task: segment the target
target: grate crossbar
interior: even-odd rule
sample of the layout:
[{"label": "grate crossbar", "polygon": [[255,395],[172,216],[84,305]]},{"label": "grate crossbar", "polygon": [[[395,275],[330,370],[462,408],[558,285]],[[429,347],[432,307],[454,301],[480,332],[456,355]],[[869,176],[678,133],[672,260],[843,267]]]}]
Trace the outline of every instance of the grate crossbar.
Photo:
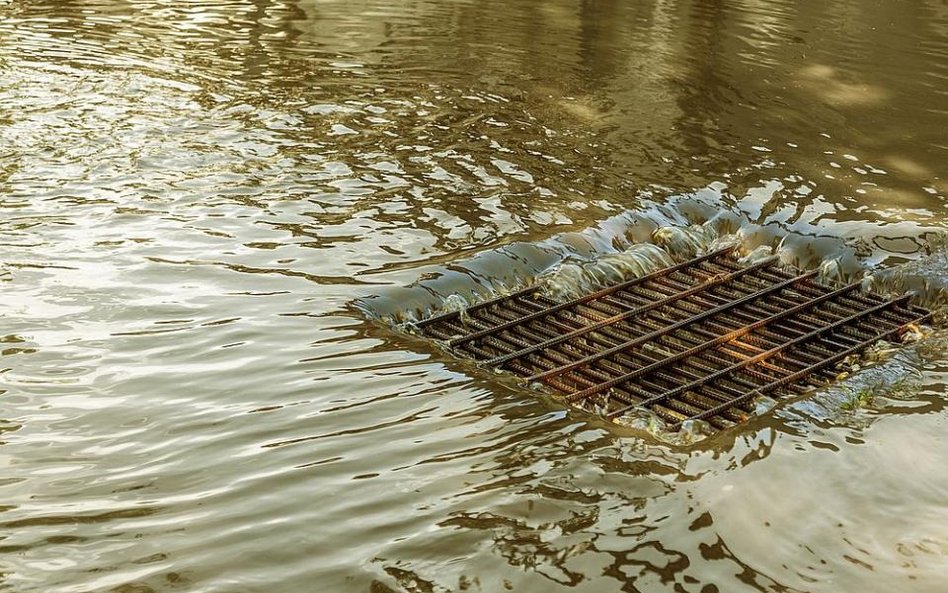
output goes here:
[{"label": "grate crossbar", "polygon": [[[813,339],[824,333],[832,331],[845,324],[853,322],[860,318],[870,315],[892,305],[899,301],[907,301],[907,296],[887,302],[864,311],[860,311],[847,318],[836,321],[832,324],[815,329],[811,332],[797,337],[754,356],[747,358],[711,374],[696,379],[691,382],[646,400],[632,407],[645,408],[699,387],[705,384],[725,377],[748,366],[758,363],[764,362],[788,349]],[[613,418],[628,412],[630,408],[624,408],[610,413],[608,417]]]},{"label": "grate crossbar", "polygon": [[726,428],[746,418],[756,397],[779,392],[798,393],[833,376],[832,366],[879,340],[900,336],[909,325],[929,321],[931,313],[909,303],[910,295],[892,299],[863,291],[859,282],[834,288],[816,280],[816,272],[782,268],[773,257],[747,266],[739,261],[730,247],[572,299],[559,301],[549,296],[537,285],[470,307],[463,316],[458,312],[445,313],[422,321],[416,326],[421,335],[441,341],[455,355],[476,360],[486,366],[508,370],[532,382],[542,382],[563,395],[566,402],[595,409],[611,420],[639,410],[649,410],[667,421],[674,430],[689,420],[706,420],[715,428]]}]

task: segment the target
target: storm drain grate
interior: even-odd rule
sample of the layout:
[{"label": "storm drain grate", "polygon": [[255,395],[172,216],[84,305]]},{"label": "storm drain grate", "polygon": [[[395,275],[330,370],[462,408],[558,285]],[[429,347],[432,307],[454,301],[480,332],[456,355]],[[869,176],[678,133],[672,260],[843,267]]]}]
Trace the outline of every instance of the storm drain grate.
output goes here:
[{"label": "storm drain grate", "polygon": [[567,402],[595,410],[610,419],[641,409],[655,413],[676,430],[687,420],[702,419],[721,430],[747,418],[757,396],[806,391],[808,384],[817,384],[835,378],[834,365],[879,340],[897,338],[910,324],[928,321],[930,312],[909,304],[909,295],[890,300],[861,290],[860,283],[834,288],[817,281],[815,271],[795,273],[777,266],[775,257],[749,265],[740,264],[729,249],[725,249],[562,303],[548,297],[536,286],[468,308],[463,316],[456,312],[439,315],[416,324],[421,335],[443,341],[451,352],[547,385],[564,395]]}]

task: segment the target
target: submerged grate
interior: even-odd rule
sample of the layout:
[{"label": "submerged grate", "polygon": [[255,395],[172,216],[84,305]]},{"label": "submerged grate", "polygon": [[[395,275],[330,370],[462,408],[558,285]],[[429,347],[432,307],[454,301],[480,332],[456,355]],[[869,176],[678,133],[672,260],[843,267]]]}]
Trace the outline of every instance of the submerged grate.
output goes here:
[{"label": "submerged grate", "polygon": [[573,404],[591,408],[612,419],[639,409],[651,410],[677,431],[686,420],[703,419],[720,430],[746,419],[759,395],[806,391],[807,386],[835,378],[833,366],[877,341],[899,336],[909,324],[927,321],[931,313],[909,304],[909,295],[890,300],[861,290],[860,282],[834,288],[815,280],[816,272],[791,272],[777,266],[776,256],[751,265],[741,265],[728,248],[565,302],[555,301],[535,286],[469,307],[463,315],[451,311],[416,324],[422,336],[443,341],[451,352],[550,386]]}]

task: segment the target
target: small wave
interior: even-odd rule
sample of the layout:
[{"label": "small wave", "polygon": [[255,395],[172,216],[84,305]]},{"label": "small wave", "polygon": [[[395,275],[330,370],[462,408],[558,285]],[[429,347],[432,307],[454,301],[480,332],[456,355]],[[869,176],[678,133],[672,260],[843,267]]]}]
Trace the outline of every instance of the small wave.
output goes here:
[{"label": "small wave", "polygon": [[[577,232],[562,233],[538,242],[514,242],[444,266],[419,270],[420,279],[412,285],[393,288],[360,298],[354,303],[365,315],[395,325],[414,322],[442,312],[457,311],[539,283],[554,298],[571,298],[729,245],[748,264],[776,255],[783,266],[819,271],[819,278],[830,285],[863,281],[866,287],[892,294],[914,291],[919,295],[917,303],[948,316],[948,234],[919,229],[912,242],[928,252],[913,254],[917,261],[890,262],[863,237],[847,237],[842,228],[838,235],[826,234],[827,227],[814,228],[797,224],[757,223],[726,205],[720,194],[708,189],[691,194],[669,197],[661,202],[605,219],[596,226]],[[885,269],[885,263],[898,263]]]},{"label": "small wave", "polygon": [[928,253],[918,259],[885,269],[878,270],[865,277],[864,284],[867,289],[889,294],[904,294],[910,292],[915,294],[914,303],[931,310],[937,323],[948,321],[948,233],[932,233],[927,237]]},{"label": "small wave", "polygon": [[671,254],[657,245],[647,243],[635,245],[620,253],[608,254],[589,262],[564,262],[539,279],[545,292],[555,299],[564,300],[576,298],[607,286],[645,275],[652,271],[673,265],[674,261]]}]

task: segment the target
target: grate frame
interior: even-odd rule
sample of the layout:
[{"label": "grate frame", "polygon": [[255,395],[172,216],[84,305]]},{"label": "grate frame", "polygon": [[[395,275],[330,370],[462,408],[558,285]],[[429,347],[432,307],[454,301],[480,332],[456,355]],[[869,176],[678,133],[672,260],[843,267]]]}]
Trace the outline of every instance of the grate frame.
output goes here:
[{"label": "grate frame", "polygon": [[832,287],[816,279],[817,273],[780,266],[776,256],[748,265],[740,263],[732,246],[575,298],[558,301],[543,292],[540,284],[471,306],[464,313],[448,312],[420,321],[414,326],[421,336],[441,342],[454,356],[474,360],[486,367],[507,370],[531,383],[540,382],[563,396],[565,401],[614,419],[641,408],[660,416],[673,432],[690,420],[705,420],[715,429],[726,429],[749,418],[756,397],[801,393],[835,378],[834,366],[879,340],[898,338],[912,325],[930,321],[932,313],[910,303],[911,294],[890,298],[862,290],[861,282]]}]

